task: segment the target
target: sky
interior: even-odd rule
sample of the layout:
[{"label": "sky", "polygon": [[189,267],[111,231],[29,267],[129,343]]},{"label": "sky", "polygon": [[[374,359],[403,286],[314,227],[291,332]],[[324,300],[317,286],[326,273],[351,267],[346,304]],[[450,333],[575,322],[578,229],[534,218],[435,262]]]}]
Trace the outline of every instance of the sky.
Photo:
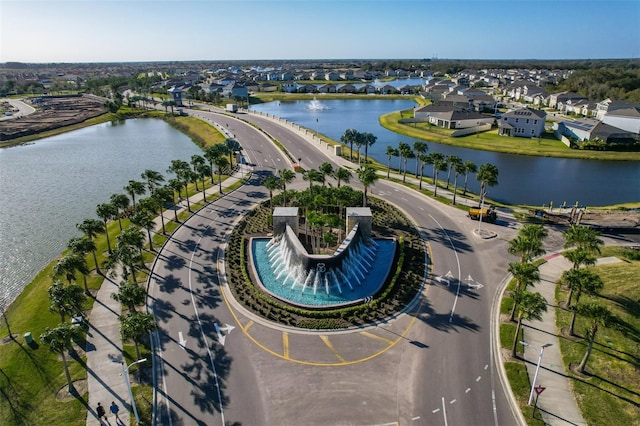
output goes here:
[{"label": "sky", "polygon": [[575,59],[638,58],[640,54],[640,0],[411,0],[346,0],[326,1],[304,0],[201,0],[197,1],[141,0],[0,0],[0,62],[14,61],[36,63],[63,62],[97,62],[304,59],[420,59],[436,57],[442,59]]}]

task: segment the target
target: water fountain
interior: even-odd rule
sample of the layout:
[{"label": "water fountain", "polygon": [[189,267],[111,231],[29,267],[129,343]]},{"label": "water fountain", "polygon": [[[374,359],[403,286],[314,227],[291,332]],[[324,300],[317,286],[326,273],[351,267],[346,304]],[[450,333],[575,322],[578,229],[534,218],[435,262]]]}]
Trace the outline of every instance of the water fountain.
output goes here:
[{"label": "water fountain", "polygon": [[347,209],[347,227],[351,229],[347,236],[335,252],[330,255],[319,255],[309,254],[298,239],[297,232],[297,208],[275,208],[274,213],[274,238],[251,238],[251,261],[254,277],[263,289],[275,297],[292,304],[308,307],[320,307],[346,305],[356,303],[376,293],[385,282],[394,260],[396,241],[392,239],[375,239],[371,237],[371,216],[369,208],[357,208]]},{"label": "water fountain", "polygon": [[317,100],[315,96],[314,99],[309,102],[309,104],[306,109],[310,111],[319,111],[331,109],[329,107],[323,104],[318,100]]}]

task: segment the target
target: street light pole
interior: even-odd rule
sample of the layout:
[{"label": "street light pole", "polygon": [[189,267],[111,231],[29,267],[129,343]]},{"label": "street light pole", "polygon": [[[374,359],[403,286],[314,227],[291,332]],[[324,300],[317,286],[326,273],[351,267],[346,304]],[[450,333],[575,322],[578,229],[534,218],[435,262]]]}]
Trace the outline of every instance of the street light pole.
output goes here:
[{"label": "street light pole", "polygon": [[136,424],[140,423],[139,417],[133,396],[128,371],[131,366],[144,362],[148,359],[144,358],[127,365],[123,361],[122,363],[123,373],[128,390],[134,415],[136,420]]},{"label": "street light pole", "polygon": [[[530,407],[533,397],[534,390],[536,383],[543,354],[545,348],[552,346],[552,344],[548,343],[543,345],[540,349],[538,360],[535,371],[534,376],[532,383],[530,394],[528,401],[528,404]],[[529,346],[535,349],[535,347],[523,341],[518,342],[525,346]]]}]

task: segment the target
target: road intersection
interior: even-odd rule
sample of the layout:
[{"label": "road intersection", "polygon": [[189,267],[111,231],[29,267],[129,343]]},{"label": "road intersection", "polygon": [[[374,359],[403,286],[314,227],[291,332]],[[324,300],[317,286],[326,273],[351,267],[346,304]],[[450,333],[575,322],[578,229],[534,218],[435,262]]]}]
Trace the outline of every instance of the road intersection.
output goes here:
[{"label": "road intersection", "polygon": [[[500,379],[494,339],[495,317],[491,312],[507,268],[506,243],[515,233],[515,223],[502,216],[496,225],[486,224],[499,235],[488,241],[473,234],[474,225],[462,211],[438,203],[400,185],[380,180],[374,186],[375,194],[398,206],[417,226],[429,248],[429,272],[420,298],[395,317],[370,327],[334,332],[309,332],[271,324],[243,309],[230,295],[224,281],[224,244],[236,221],[269,196],[259,182],[264,175],[291,166],[291,161],[265,135],[265,131],[306,168],[314,168],[325,161],[343,165],[323,143],[290,124],[252,114],[238,114],[243,120],[219,113],[191,110],[196,115],[232,132],[242,145],[244,154],[255,170],[246,184],[198,212],[178,229],[160,253],[151,273],[149,305],[160,326],[155,339],[158,401],[157,424],[249,425],[294,424],[331,425],[335,424],[408,425],[515,424],[519,422]],[[261,131],[245,122],[255,123]]]}]

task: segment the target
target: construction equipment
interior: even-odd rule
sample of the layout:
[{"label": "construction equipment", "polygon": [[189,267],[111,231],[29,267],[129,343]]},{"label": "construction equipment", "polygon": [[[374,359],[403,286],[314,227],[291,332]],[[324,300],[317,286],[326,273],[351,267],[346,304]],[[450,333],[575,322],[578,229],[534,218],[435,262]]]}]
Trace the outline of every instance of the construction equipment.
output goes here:
[{"label": "construction equipment", "polygon": [[482,221],[484,222],[495,223],[497,217],[497,213],[493,206],[486,206],[483,208],[477,207],[473,207],[469,209],[469,217],[473,220],[478,220],[482,214]]}]

